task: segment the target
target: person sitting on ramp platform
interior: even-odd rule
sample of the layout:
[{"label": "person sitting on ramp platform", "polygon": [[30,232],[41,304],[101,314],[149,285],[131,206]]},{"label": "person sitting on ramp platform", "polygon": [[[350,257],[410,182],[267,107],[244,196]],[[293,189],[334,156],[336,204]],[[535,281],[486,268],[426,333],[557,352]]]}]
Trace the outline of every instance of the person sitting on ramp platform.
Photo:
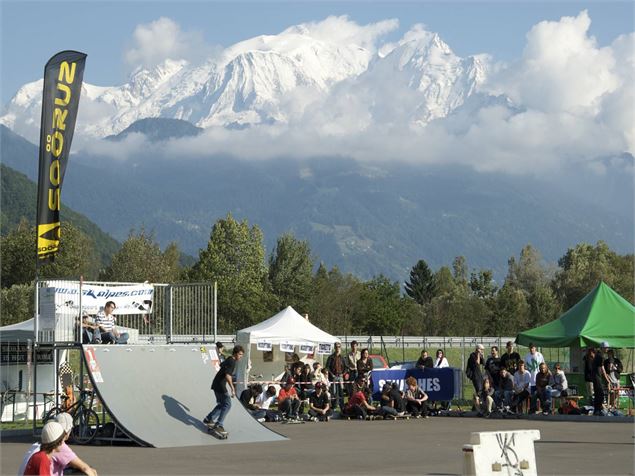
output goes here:
[{"label": "person sitting on ramp platform", "polygon": [[[212,430],[222,434],[226,434],[223,424],[227,414],[231,408],[231,398],[236,396],[235,388],[233,384],[232,376],[236,368],[236,363],[244,356],[244,350],[242,346],[236,344],[232,351],[232,355],[221,363],[219,370],[213,380],[211,388],[214,392],[217,403],[210,413],[204,418],[203,422]],[[228,384],[230,392],[226,389]]]}]

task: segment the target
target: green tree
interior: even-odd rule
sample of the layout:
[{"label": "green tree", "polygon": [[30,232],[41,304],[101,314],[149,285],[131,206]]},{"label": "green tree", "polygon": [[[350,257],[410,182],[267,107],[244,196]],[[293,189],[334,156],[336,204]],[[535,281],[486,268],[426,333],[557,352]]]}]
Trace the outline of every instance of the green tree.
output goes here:
[{"label": "green tree", "polygon": [[[94,279],[97,274],[97,263],[92,240],[72,224],[66,222],[62,229],[59,251],[55,257],[54,262],[42,265],[39,270],[39,279],[79,279],[80,275],[87,279]],[[16,284],[26,284],[31,282],[35,279],[36,241],[36,229],[28,224],[27,220],[22,220],[15,230],[0,238],[2,287],[6,288]]]},{"label": "green tree", "polygon": [[279,237],[275,248],[270,256],[268,276],[272,291],[276,298],[278,309],[291,305],[299,312],[307,312],[310,299],[313,268],[313,261],[308,241],[299,241],[292,234],[288,233]]},{"label": "green tree", "polygon": [[520,331],[530,327],[530,318],[531,310],[526,298],[526,294],[520,289],[506,282],[497,294],[495,309],[490,324],[487,328],[488,335],[515,335]]},{"label": "green tree", "polygon": [[589,292],[602,280],[614,289],[626,299],[633,303],[633,255],[620,256],[609,248],[605,242],[599,240],[595,246],[586,243],[582,243],[568,249],[564,256],[559,259],[558,264],[561,269],[557,273],[553,281],[553,285],[558,299],[565,311],[574,305]]},{"label": "green tree", "polygon": [[310,298],[309,309],[310,322],[330,333],[338,335],[359,332],[359,327],[355,327],[354,321],[362,294],[362,285],[359,280],[350,274],[343,275],[336,266],[329,271],[321,262],[313,278],[313,291]]},{"label": "green tree", "polygon": [[463,256],[457,256],[453,261],[452,268],[453,276],[455,281],[457,285],[467,290],[468,284],[468,268],[466,258]]},{"label": "green tree", "polygon": [[469,288],[474,296],[483,299],[490,299],[494,297],[498,288],[493,278],[493,272],[490,270],[483,270],[483,269],[476,272],[472,272],[470,276]]},{"label": "green tree", "polygon": [[364,334],[375,335],[400,335],[402,330],[402,326],[405,321],[405,317],[403,311],[402,299],[398,282],[392,282],[385,277],[380,275],[367,282],[363,285],[361,298],[356,321],[359,323],[360,329]]},{"label": "green tree", "polygon": [[229,214],[223,219],[219,219],[214,225],[206,248],[200,251],[198,261],[193,268],[191,275],[194,280],[218,282],[218,311],[220,332],[233,333],[266,317],[272,309],[272,298],[266,287],[267,275],[264,259],[263,235],[258,226],[249,227],[247,221],[238,222]]},{"label": "green tree", "polygon": [[133,229],[117,252],[113,255],[111,263],[101,275],[101,280],[120,282],[136,282],[171,283],[178,279],[179,273],[179,259],[180,253],[175,243],[170,244],[166,249],[165,253],[162,253],[159,245],[155,240],[153,235],[142,228],[137,235]]},{"label": "green tree", "polygon": [[433,286],[435,291],[436,296],[449,295],[453,295],[457,290],[457,285],[452,273],[447,266],[442,266],[434,275],[434,282]]},{"label": "green tree", "polygon": [[0,319],[3,325],[7,325],[27,320],[34,316],[34,283],[28,284],[16,284],[8,288],[2,288],[0,291]]},{"label": "green tree", "polygon": [[404,288],[407,295],[416,302],[420,304],[428,303],[433,298],[435,293],[434,286],[434,281],[433,274],[427,264],[424,260],[419,260],[410,272],[410,280],[405,282]]}]

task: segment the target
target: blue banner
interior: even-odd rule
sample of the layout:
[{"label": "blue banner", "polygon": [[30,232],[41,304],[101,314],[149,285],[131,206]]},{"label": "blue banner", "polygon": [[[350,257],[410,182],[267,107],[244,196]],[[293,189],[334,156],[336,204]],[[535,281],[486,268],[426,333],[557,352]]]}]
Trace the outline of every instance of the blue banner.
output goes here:
[{"label": "blue banner", "polygon": [[379,400],[381,396],[381,390],[384,384],[396,382],[402,392],[407,390],[405,381],[408,377],[412,376],[416,379],[419,386],[429,397],[430,401],[449,401],[454,398],[455,390],[454,368],[432,368],[418,369],[380,369],[372,371],[373,391],[373,399]]}]

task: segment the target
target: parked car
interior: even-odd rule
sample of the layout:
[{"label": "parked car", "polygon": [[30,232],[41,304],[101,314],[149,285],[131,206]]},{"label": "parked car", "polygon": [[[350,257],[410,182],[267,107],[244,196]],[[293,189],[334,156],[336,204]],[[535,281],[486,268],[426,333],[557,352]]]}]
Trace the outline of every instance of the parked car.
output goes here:
[{"label": "parked car", "polygon": [[389,368],[389,366],[387,362],[383,356],[379,354],[369,354],[369,358],[371,358],[373,363],[373,369],[385,369]]}]

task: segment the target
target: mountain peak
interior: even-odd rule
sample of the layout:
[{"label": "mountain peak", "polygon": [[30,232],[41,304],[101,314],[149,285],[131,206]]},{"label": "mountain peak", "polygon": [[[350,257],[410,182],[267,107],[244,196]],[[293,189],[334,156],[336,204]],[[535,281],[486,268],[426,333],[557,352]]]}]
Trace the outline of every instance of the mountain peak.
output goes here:
[{"label": "mountain peak", "polygon": [[[472,60],[465,60],[455,55],[446,43],[435,33],[427,31],[421,26],[414,26],[387,56],[375,55],[373,46],[367,37],[343,28],[344,17],[329,17],[328,21],[317,24],[304,24],[293,26],[276,35],[261,35],[235,44],[225,49],[223,53],[195,66],[183,60],[168,59],[150,68],[140,67],[131,74],[127,83],[120,86],[106,87],[84,84],[77,126],[78,131],[76,145],[81,147],[81,138],[105,137],[118,134],[139,119],[154,117],[186,120],[199,127],[245,128],[275,123],[289,124],[309,106],[326,100],[338,83],[366,77],[367,90],[379,100],[384,96],[384,85],[397,81],[411,91],[415,106],[410,118],[404,117],[405,125],[416,123],[424,125],[431,120],[446,115],[460,105],[475,89],[475,85],[486,77],[486,70]],[[39,134],[42,82],[26,84],[11,102],[0,121],[15,131],[35,142]],[[397,110],[401,107],[388,107],[380,110]],[[397,96],[390,101],[400,101]],[[91,114],[83,116],[86,109]]]}]

